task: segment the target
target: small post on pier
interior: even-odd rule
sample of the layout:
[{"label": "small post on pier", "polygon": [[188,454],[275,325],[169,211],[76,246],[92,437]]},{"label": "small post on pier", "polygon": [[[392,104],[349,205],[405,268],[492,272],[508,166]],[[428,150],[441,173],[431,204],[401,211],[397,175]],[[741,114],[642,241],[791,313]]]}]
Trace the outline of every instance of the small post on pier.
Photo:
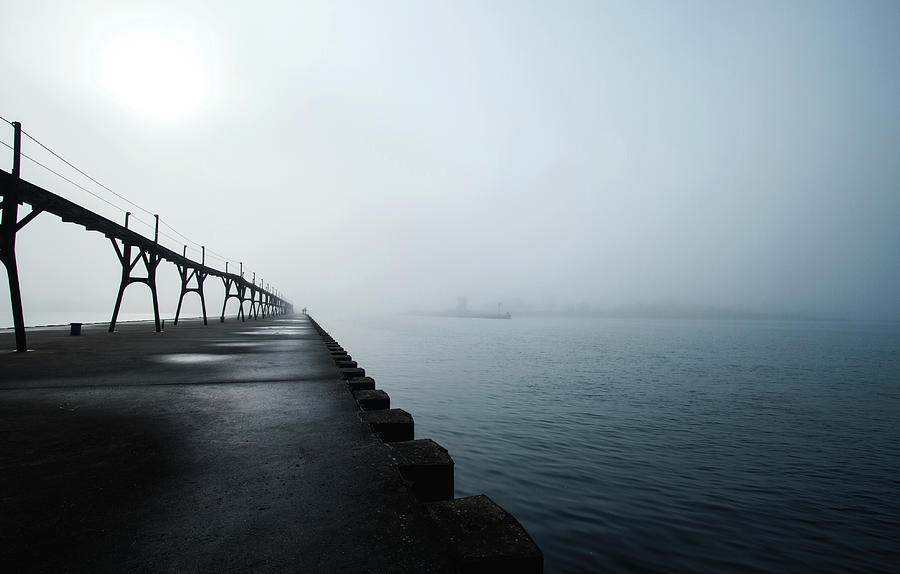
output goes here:
[{"label": "small post on pier", "polygon": [[129,221],[129,220],[131,213],[126,211],[125,216],[125,228],[128,229]]},{"label": "small post on pier", "polygon": [[13,121],[12,125],[14,129],[14,149],[12,174],[16,179],[20,178],[21,148],[21,122]]},{"label": "small post on pier", "polygon": [[20,176],[21,144],[21,122],[12,122],[14,133],[12,176],[16,179],[3,190],[2,215],[0,219],[0,236],[0,258],[5,266],[7,271],[16,342],[16,352],[27,352],[27,344],[21,295],[15,252],[15,246],[16,234],[20,225],[17,217],[19,200],[18,191],[18,180]]},{"label": "small post on pier", "polygon": [[158,214],[154,214],[155,222],[154,243],[158,243],[159,227],[159,216]]},{"label": "small post on pier", "polygon": [[201,266],[205,266],[205,246],[201,246]]}]

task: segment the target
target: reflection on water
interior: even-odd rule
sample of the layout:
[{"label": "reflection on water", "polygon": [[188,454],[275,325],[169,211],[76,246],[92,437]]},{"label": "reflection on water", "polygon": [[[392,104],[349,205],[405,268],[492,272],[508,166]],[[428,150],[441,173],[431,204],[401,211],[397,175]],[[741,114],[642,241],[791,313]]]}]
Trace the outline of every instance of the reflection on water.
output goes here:
[{"label": "reflection on water", "polygon": [[414,413],[417,438],[430,437],[448,448],[455,461],[457,497],[484,492],[517,516],[545,552],[547,572],[723,572],[845,571],[893,572],[900,561],[900,481],[895,473],[900,464],[900,327],[895,323],[553,319],[490,321],[412,317],[370,321],[332,321],[316,317],[391,396],[391,404]]}]

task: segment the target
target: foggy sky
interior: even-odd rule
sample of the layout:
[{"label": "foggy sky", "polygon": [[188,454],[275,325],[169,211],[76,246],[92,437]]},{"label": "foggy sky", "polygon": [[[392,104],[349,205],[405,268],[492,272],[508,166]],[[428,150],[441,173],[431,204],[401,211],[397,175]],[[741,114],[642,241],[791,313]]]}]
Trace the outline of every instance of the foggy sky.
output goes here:
[{"label": "foggy sky", "polygon": [[[463,294],[474,308],[513,300],[607,307],[642,304],[722,307],[834,317],[900,320],[900,2],[722,2],[181,2],[6,2],[0,54],[0,113],[106,185],[160,216],[183,234],[253,271],[317,315],[368,310],[452,308]],[[19,234],[18,253],[27,324],[37,311],[110,314],[121,270],[108,240],[44,213]],[[116,74],[144,79],[160,72],[151,61],[113,70],[110,51],[122,37],[157,38],[159,55],[184,53],[182,73],[154,83],[161,92],[139,109],[116,89]],[[125,216],[25,160],[22,176],[119,221]],[[160,302],[165,316],[173,315],[178,293],[174,265],[163,263]],[[150,309],[145,286],[126,290],[124,313]],[[0,290],[0,324],[11,324],[5,269]],[[212,316],[221,310],[221,282],[206,282]],[[200,98],[195,110],[170,115],[163,104]],[[9,171],[11,153],[0,147],[0,166]],[[12,143],[12,129],[0,123],[0,140]],[[26,139],[24,152],[51,161]],[[196,315],[200,305],[189,295],[186,311]]]}]

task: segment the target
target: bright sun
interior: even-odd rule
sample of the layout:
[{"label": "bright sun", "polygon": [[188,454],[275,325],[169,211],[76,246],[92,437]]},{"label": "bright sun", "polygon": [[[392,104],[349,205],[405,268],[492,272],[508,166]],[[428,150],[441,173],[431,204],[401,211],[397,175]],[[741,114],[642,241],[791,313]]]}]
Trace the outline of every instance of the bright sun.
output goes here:
[{"label": "bright sun", "polygon": [[173,119],[185,116],[197,109],[206,101],[208,94],[208,83],[205,66],[199,53],[189,45],[157,29],[132,29],[119,34],[108,44],[101,57],[101,75],[103,84],[121,101],[139,113],[158,119]]}]

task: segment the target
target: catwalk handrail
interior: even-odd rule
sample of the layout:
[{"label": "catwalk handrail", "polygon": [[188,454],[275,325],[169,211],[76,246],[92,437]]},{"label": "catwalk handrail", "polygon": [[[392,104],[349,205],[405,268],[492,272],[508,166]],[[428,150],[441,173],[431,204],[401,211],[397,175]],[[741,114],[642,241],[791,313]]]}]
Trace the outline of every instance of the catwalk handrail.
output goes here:
[{"label": "catwalk handrail", "polygon": [[246,288],[253,288],[265,295],[284,301],[284,299],[258,285],[252,283],[239,274],[222,271],[203,263],[195,261],[163,245],[105,217],[56,194],[23,179],[13,177],[11,173],[0,168],[0,186],[5,187],[18,184],[18,198],[20,203],[28,203],[36,210],[44,211],[60,217],[63,221],[75,223],[83,226],[90,231],[99,231],[109,238],[114,238],[148,251],[155,252],[162,258],[175,264],[192,268],[201,268],[210,275],[229,278]]}]

